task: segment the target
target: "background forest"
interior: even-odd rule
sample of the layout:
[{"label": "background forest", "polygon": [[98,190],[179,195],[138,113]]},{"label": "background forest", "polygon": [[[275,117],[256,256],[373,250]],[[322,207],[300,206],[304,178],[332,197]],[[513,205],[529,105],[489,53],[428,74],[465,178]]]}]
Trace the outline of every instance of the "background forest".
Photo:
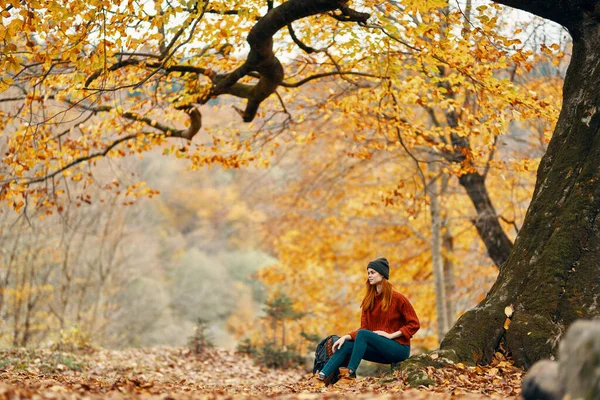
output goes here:
[{"label": "background forest", "polygon": [[[185,345],[198,317],[207,320],[216,345],[232,348],[246,339],[257,346],[272,340],[283,348],[293,343],[301,354],[314,350],[308,339],[356,329],[367,261],[383,255],[391,261],[391,283],[411,300],[423,325],[413,342],[413,349],[433,349],[461,314],[480,302],[496,279],[502,251],[494,253],[482,238],[491,216],[505,235],[508,250],[518,232],[531,199],[537,166],[545,151],[560,109],[561,88],[570,50],[568,35],[556,25],[484,2],[425,5],[403,20],[397,15],[413,6],[391,2],[366,29],[336,23],[334,33],[314,28],[326,24],[317,18],[297,23],[295,35],[308,39],[317,50],[302,53],[288,36],[277,43],[289,78],[297,82],[324,68],[332,72],[294,87],[284,87],[263,103],[253,123],[242,122],[241,100],[228,95],[199,104],[203,124],[191,143],[183,139],[137,139],[115,152],[103,138],[116,138],[149,122],[126,113],[141,112],[183,127],[186,118],[155,104],[185,101],[199,80],[182,78],[177,82],[157,79],[149,90],[106,91],[108,110],[91,104],[62,110],[61,98],[74,105],[76,96],[61,74],[45,74],[46,88],[21,104],[19,85],[5,86],[0,105],[4,121],[0,147],[5,158],[0,172],[3,185],[0,224],[0,346],[45,346],[74,336],[105,347]],[[187,59],[196,50],[216,72],[236,64],[247,51],[233,21],[214,29],[215,40],[187,46]],[[39,119],[60,109],[65,122],[56,126],[40,125],[38,134],[54,135],[67,129],[60,162],[47,163],[46,149],[31,147],[30,162],[15,149],[18,132],[27,132],[26,118]],[[287,297],[293,312],[274,320],[265,303]],[[71,162],[96,150],[106,150],[104,156],[66,168]],[[24,78],[44,74],[31,68],[10,80],[28,88]],[[140,78],[117,69],[109,85]],[[36,104],[36,95],[47,101],[28,116],[22,104]],[[482,185],[474,189],[464,177],[477,178]],[[57,179],[37,179],[58,169]],[[129,45],[143,51],[144,45],[130,41]],[[94,132],[108,133],[100,139]]]}]

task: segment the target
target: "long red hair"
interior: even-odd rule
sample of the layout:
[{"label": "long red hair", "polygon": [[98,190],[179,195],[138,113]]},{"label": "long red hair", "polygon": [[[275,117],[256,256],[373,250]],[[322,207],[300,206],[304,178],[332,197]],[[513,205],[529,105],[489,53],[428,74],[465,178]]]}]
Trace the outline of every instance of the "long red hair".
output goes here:
[{"label": "long red hair", "polygon": [[[366,293],[361,304],[361,308],[364,310],[372,310],[374,306],[374,300],[377,293],[376,285],[371,285],[367,278],[366,283]],[[382,310],[386,312],[392,300],[393,285],[386,279],[383,279],[381,283],[382,287],[381,291],[383,296],[382,303]]]}]

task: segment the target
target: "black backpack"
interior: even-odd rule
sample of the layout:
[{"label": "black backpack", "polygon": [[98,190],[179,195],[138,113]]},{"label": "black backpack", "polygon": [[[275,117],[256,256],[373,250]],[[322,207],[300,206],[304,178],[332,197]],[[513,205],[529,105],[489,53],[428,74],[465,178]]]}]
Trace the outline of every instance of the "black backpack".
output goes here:
[{"label": "black backpack", "polygon": [[[322,370],[332,355],[332,346],[340,337],[336,335],[330,335],[320,341],[316,348],[315,355],[313,370],[313,374],[317,372]],[[326,384],[331,384],[336,382],[339,378],[339,370],[336,370],[331,376],[326,378]],[[344,362],[343,366],[347,366],[349,360],[349,356],[348,359]]]}]

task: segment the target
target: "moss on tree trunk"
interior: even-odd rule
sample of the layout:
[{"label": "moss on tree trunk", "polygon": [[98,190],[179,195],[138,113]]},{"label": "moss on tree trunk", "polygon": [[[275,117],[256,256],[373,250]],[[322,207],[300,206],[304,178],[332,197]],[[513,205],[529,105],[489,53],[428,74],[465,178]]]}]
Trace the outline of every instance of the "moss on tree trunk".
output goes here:
[{"label": "moss on tree trunk", "polygon": [[[517,365],[528,367],[538,360],[555,354],[560,336],[575,319],[600,316],[600,74],[600,26],[596,19],[583,22],[574,38],[573,55],[564,84],[563,107],[552,139],[539,167],[534,194],[521,229],[508,259],[501,267],[497,280],[484,300],[475,308],[462,316],[444,338],[440,349],[455,352],[457,361],[489,363],[503,338],[506,350],[512,354]],[[514,304],[514,315],[507,331],[503,327],[506,317],[503,310],[510,304]]]}]

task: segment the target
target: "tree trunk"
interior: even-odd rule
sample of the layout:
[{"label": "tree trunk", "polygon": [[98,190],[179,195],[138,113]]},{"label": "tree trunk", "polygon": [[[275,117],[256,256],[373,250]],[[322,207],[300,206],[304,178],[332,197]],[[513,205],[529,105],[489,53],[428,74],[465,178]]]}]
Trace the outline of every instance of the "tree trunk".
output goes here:
[{"label": "tree trunk", "polygon": [[[444,269],[442,253],[442,219],[439,198],[439,177],[434,177],[432,181],[428,184],[428,189],[430,201],[431,227],[432,264],[435,287],[437,321],[438,329],[438,337],[440,342],[450,327],[447,320],[446,297],[446,290],[444,276]],[[435,163],[431,163],[430,168],[435,176],[437,173],[437,167]]]},{"label": "tree trunk", "polygon": [[489,255],[499,269],[506,260],[507,260],[512,249],[513,245],[500,224],[498,216],[494,208],[485,184],[485,177],[478,173],[467,173],[459,177],[459,183],[463,186],[476,209],[477,213],[477,218],[473,221],[480,237],[486,246]]},{"label": "tree trunk", "polygon": [[[485,185],[485,176],[475,172],[462,174],[459,178],[460,185],[464,187],[477,212],[477,216],[474,223],[478,233],[487,248],[488,254],[498,268],[507,260],[512,249],[513,245],[499,222],[499,218],[493,205],[488,191]],[[466,159],[465,151],[471,151],[469,142],[467,138],[452,133],[451,140],[453,148],[453,152],[446,154],[447,159],[455,163],[469,163]],[[459,114],[456,109],[446,112],[446,121],[449,126],[455,129],[459,127]],[[448,97],[454,98],[454,94]]]},{"label": "tree trunk", "polygon": [[[504,338],[506,351],[511,353],[517,365],[528,367],[538,360],[556,353],[558,341],[568,326],[577,318],[591,318],[600,316],[600,183],[600,62],[600,26],[593,14],[581,13],[582,21],[573,31],[573,55],[565,80],[563,95],[563,107],[549,147],[539,166],[534,194],[523,224],[507,262],[501,267],[497,280],[486,297],[477,307],[463,315],[441,343],[441,350],[454,350],[459,360],[488,363]],[[502,328],[505,320],[504,307],[514,304],[514,315],[507,331]]]},{"label": "tree trunk", "polygon": [[442,220],[442,227],[443,231],[442,236],[443,258],[443,265],[446,288],[446,301],[447,323],[449,328],[455,321],[456,310],[454,298],[455,288],[454,266],[453,257],[453,237],[450,230],[448,218],[444,216]]}]

